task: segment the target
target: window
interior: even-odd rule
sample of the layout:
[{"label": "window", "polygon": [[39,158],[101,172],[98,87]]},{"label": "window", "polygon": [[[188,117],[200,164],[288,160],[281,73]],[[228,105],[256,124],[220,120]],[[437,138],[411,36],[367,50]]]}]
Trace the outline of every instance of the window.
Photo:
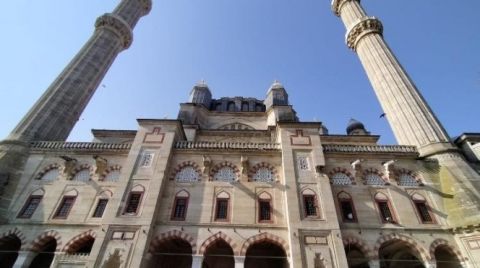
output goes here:
[{"label": "window", "polygon": [[41,178],[42,181],[52,181],[56,179],[60,174],[60,172],[58,168],[53,168],[46,172]]},{"label": "window", "polygon": [[113,182],[115,182],[119,180],[120,174],[120,170],[112,170],[105,176],[104,181]]},{"label": "window", "polygon": [[175,200],[174,209],[172,217],[172,220],[185,220],[186,216],[187,206],[188,202],[188,198],[184,197],[177,197]]},{"label": "window", "polygon": [[142,156],[140,166],[143,167],[149,167],[153,164],[152,163],[154,157],[154,153],[150,152],[144,152]]},{"label": "window", "polygon": [[305,217],[314,217],[318,216],[316,199],[316,195],[314,191],[308,189],[304,191],[303,190],[302,196],[303,200],[304,210]]},{"label": "window", "polygon": [[235,181],[237,176],[236,175],[234,171],[231,167],[222,167],[216,172],[214,176],[214,180],[219,181],[229,182],[233,182]]},{"label": "window", "polygon": [[339,204],[342,216],[343,221],[346,222],[357,222],[356,214],[354,208],[353,201],[350,195],[344,192],[342,192],[338,194],[338,196]]},{"label": "window", "polygon": [[390,204],[388,197],[385,194],[381,193],[377,193],[375,196],[375,201],[376,203],[383,223],[396,223]]},{"label": "window", "polygon": [[177,182],[193,182],[198,181],[199,177],[199,175],[198,173],[193,166],[187,166],[183,168],[176,174],[175,178]]},{"label": "window", "polygon": [[272,182],[273,180],[273,175],[271,170],[265,167],[261,167],[263,168],[259,168],[253,176],[253,180],[255,181],[262,182]]},{"label": "window", "polygon": [[419,184],[417,180],[412,176],[408,174],[404,173],[399,176],[398,186],[419,186]]},{"label": "window", "polygon": [[368,185],[385,185],[385,181],[378,175],[374,173],[370,173],[365,176],[365,183]]},{"label": "window", "polygon": [[129,195],[127,203],[124,214],[129,214],[133,215],[137,214],[137,211],[140,204],[143,193],[144,192],[131,192]]},{"label": "window", "polygon": [[306,156],[298,156],[297,159],[297,163],[299,170],[309,170],[309,164],[308,157]]},{"label": "window", "polygon": [[216,204],[215,220],[228,220],[228,211],[229,199],[219,199],[221,198],[217,199]]},{"label": "window", "polygon": [[434,219],[430,213],[430,209],[425,198],[421,195],[417,193],[416,193],[412,195],[412,199],[414,203],[414,205],[416,209],[417,214],[419,217],[422,223],[434,223]]},{"label": "window", "polygon": [[17,217],[20,218],[31,218],[31,217],[39,205],[43,197],[44,196],[35,196],[31,195],[20,212]]},{"label": "window", "polygon": [[333,185],[351,185],[352,183],[352,181],[350,177],[346,174],[342,172],[337,172],[331,177],[331,181]]},{"label": "window", "polygon": [[260,222],[265,221],[271,221],[271,209],[270,200],[259,200],[259,220]]},{"label": "window", "polygon": [[60,204],[60,205],[55,213],[54,218],[66,219],[67,218],[74,203],[76,198],[76,196],[64,196]]},{"label": "window", "polygon": [[90,180],[90,170],[88,169],[83,169],[79,171],[78,171],[73,178],[74,181],[79,181],[86,182]]},{"label": "window", "polygon": [[100,218],[102,217],[108,202],[108,199],[102,198],[103,199],[99,199],[96,207],[92,216],[92,217],[96,218]]}]

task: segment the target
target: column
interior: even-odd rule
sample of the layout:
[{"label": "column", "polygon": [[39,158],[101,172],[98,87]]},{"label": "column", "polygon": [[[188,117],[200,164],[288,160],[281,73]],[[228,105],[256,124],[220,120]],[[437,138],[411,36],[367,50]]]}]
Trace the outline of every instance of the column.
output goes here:
[{"label": "column", "polygon": [[202,255],[192,255],[192,268],[202,268],[203,260],[204,256]]},{"label": "column", "polygon": [[437,265],[436,261],[426,261],[424,264],[425,268],[436,268],[437,266]]},{"label": "column", "polygon": [[368,263],[370,268],[380,268],[380,260],[376,259],[374,260],[370,260]]},{"label": "column", "polygon": [[234,256],[235,264],[234,268],[244,268],[245,256]]},{"label": "column", "polygon": [[17,258],[15,264],[14,262],[13,268],[25,268],[29,267],[31,263],[37,254],[37,252],[29,251],[20,251]]}]

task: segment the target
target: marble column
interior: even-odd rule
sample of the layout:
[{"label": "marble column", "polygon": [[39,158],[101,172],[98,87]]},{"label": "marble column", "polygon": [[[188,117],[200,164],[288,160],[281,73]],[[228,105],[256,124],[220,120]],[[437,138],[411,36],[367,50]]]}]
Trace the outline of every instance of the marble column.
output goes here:
[{"label": "marble column", "polygon": [[247,257],[243,256],[234,256],[235,264],[234,268],[244,268],[245,258]]},{"label": "marble column", "polygon": [[192,268],[202,268],[203,260],[204,256],[202,255],[192,255]]},{"label": "marble column", "polygon": [[368,263],[370,268],[380,268],[380,260],[376,259],[374,260],[370,260]]},{"label": "marble column", "polygon": [[15,264],[14,262],[13,268],[28,268],[33,260],[37,254],[37,252],[29,251],[20,251],[17,258]]}]

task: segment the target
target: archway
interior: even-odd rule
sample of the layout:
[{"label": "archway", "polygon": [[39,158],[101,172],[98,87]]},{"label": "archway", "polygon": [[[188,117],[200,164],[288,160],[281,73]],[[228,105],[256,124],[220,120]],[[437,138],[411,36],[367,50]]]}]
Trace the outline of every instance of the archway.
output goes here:
[{"label": "archway", "polygon": [[190,268],[192,264],[192,248],[191,244],[183,239],[179,238],[169,238],[158,242],[151,252],[153,256],[150,265],[151,268],[169,268],[173,267],[178,268]]},{"label": "archway", "polygon": [[452,250],[448,245],[439,245],[435,250],[435,254],[434,252],[437,268],[457,268],[462,267],[462,266],[459,260]]},{"label": "archway", "polygon": [[259,267],[264,268],[284,268],[289,267],[285,251],[281,246],[268,240],[264,240],[255,243],[249,246],[246,252],[245,264],[244,268],[255,268]]},{"label": "archway", "polygon": [[201,268],[232,268],[236,265],[233,257],[234,253],[232,248],[227,242],[222,239],[218,239],[207,248],[204,255],[204,260]]},{"label": "archway", "polygon": [[13,267],[14,264],[18,256],[18,251],[20,250],[21,246],[21,240],[15,235],[11,234],[9,235],[4,237],[0,239],[0,264],[4,267]]},{"label": "archway", "polygon": [[33,268],[37,268],[50,267],[51,264],[53,260],[57,246],[57,242],[55,238],[51,237],[47,237],[41,242],[41,246],[38,247],[38,252],[37,256],[33,259],[29,267]]},{"label": "archway", "polygon": [[357,245],[353,244],[348,244],[346,245],[345,246],[345,251],[349,268],[369,268],[368,259],[367,257]]},{"label": "archway", "polygon": [[95,238],[91,236],[86,236],[76,241],[70,245],[66,251],[69,254],[90,254],[91,251],[94,243],[95,242]]},{"label": "archway", "polygon": [[424,268],[421,257],[419,253],[415,248],[407,242],[402,240],[397,239],[393,239],[385,242],[381,245],[378,252],[380,261],[380,268],[402,268],[406,267],[413,268]]}]

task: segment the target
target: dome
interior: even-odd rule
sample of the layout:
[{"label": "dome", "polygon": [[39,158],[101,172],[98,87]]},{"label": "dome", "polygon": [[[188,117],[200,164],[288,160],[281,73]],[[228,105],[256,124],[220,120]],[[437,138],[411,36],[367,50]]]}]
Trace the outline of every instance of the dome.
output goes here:
[{"label": "dome", "polygon": [[346,129],[347,134],[350,135],[360,134],[359,131],[363,133],[366,133],[366,130],[363,124],[363,123],[360,122],[354,119],[350,119],[350,120]]}]

